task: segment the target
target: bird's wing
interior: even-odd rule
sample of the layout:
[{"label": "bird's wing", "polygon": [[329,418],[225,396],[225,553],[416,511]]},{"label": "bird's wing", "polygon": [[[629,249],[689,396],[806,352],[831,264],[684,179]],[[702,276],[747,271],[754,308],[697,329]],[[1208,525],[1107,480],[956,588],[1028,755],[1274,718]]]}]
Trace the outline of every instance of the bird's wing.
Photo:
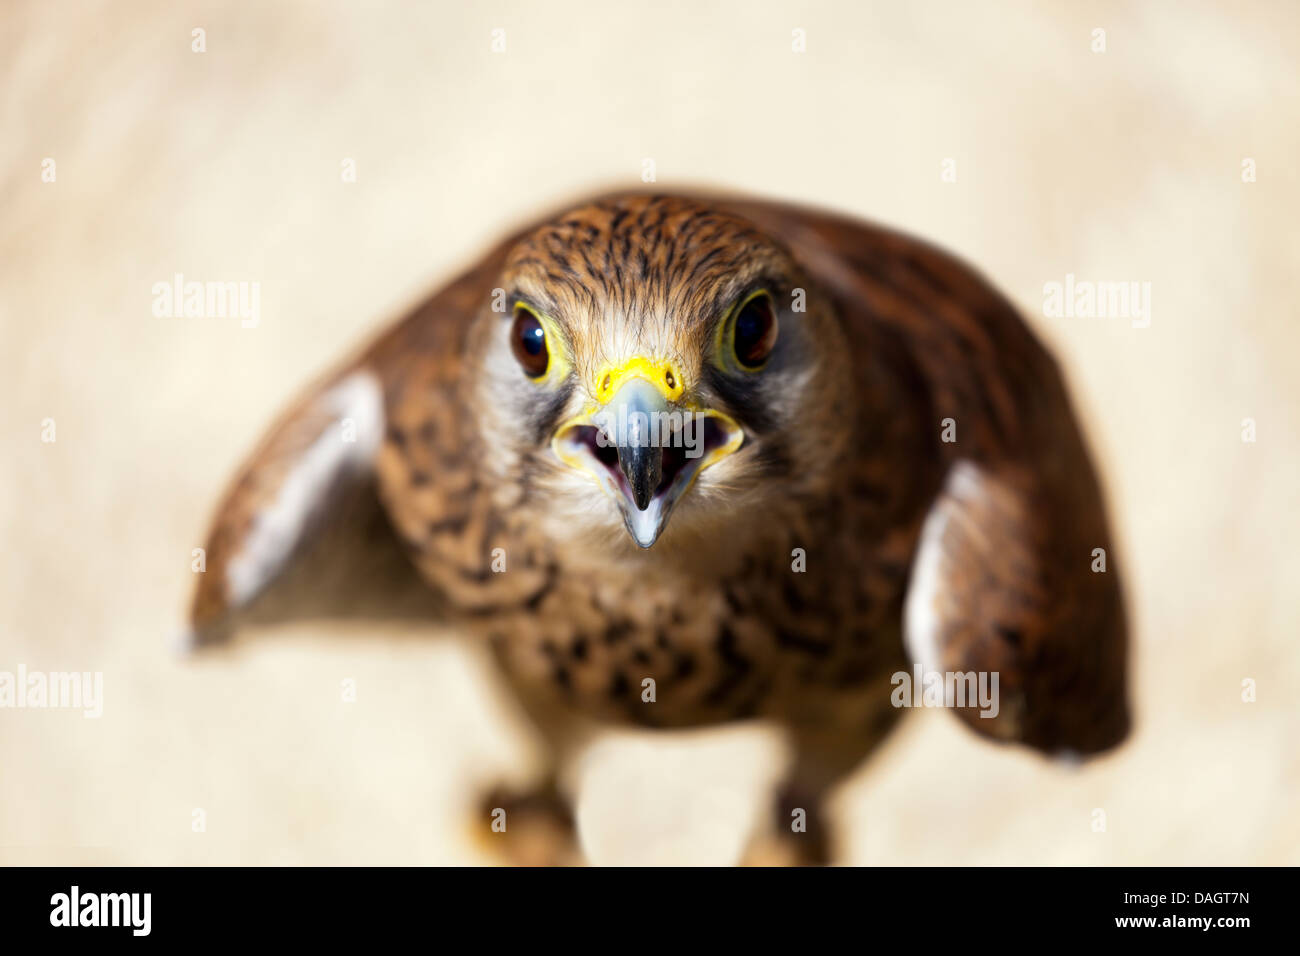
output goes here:
[{"label": "bird's wing", "polygon": [[[1057,367],[1012,306],[972,269],[922,241],[829,214],[764,203],[741,202],[731,206],[786,241],[813,277],[837,302],[852,351],[862,368],[862,393],[892,375],[896,400],[885,416],[932,440],[907,446],[909,460],[895,463],[894,472],[923,491],[919,498],[900,494],[897,520],[921,526],[906,602],[904,628],[908,651],[924,672],[998,674],[998,716],[983,717],[979,705],[956,709],[974,730],[997,739],[1019,741],[1049,752],[1093,753],[1115,745],[1128,733],[1127,628],[1117,564],[1096,474]],[[940,441],[946,419],[952,419],[954,442]],[[859,466],[884,474],[880,461]],[[872,455],[872,442],[862,442],[862,455]]]},{"label": "bird's wing", "polygon": [[[315,384],[277,421],[240,468],[218,506],[210,528],[183,643],[190,647],[220,642],[242,625],[298,618],[343,617],[374,619],[422,617],[439,613],[440,601],[414,571],[380,493],[394,446],[406,440],[398,424],[411,416],[412,395],[417,393],[424,415],[449,414],[463,370],[462,356],[474,315],[489,304],[490,277],[499,268],[503,245],[379,337],[360,357]],[[437,468],[422,476],[424,497],[440,494]]]},{"label": "bird's wing", "polygon": [[[955,710],[970,727],[993,738],[1020,741],[1050,753],[1090,754],[1112,747],[1125,737],[1129,724],[1125,682],[1127,631],[1121,596],[1105,532],[1090,514],[1086,496],[1065,493],[1023,466],[988,467],[961,460],[949,471],[942,492],[925,520],[906,603],[905,628],[908,652],[923,674],[996,674],[998,681],[991,703],[975,700]],[[944,696],[951,707],[959,683],[945,684]]]}]

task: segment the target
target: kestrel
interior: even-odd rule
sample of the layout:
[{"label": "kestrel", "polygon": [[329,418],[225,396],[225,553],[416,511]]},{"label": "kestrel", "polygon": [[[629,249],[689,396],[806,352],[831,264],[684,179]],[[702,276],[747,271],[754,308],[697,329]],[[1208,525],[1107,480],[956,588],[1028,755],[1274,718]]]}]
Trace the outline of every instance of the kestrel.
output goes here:
[{"label": "kestrel", "polygon": [[[1057,366],[1007,301],[972,269],[926,243],[831,213],[760,201],[635,194],[595,199],[511,237],[314,387],[274,425],[219,504],[192,608],[191,641],[213,644],[247,619],[301,613],[440,615],[480,635],[553,753],[552,772],[531,794],[494,796],[487,804],[514,809],[505,842],[529,821],[559,834],[547,860],[576,859],[564,769],[593,729],[607,723],[678,729],[761,717],[788,730],[795,754],[760,844],[795,862],[827,862],[834,848],[825,795],[879,744],[912,698],[898,689],[907,675],[996,675],[995,708],[947,692],[943,700],[976,733],[1054,753],[1088,755],[1116,745],[1128,731],[1125,612],[1099,485]],[[395,538],[427,586],[415,591],[383,545]]]}]

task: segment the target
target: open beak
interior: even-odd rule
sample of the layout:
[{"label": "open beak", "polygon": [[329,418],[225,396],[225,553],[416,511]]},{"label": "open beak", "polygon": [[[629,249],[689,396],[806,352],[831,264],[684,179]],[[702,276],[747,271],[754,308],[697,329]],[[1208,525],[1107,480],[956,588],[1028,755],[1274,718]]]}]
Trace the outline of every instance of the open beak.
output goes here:
[{"label": "open beak", "polygon": [[740,448],[745,435],[735,421],[721,412],[693,408],[671,400],[680,396],[681,388],[664,388],[664,375],[643,373],[644,362],[615,382],[603,375],[609,400],[562,424],[553,435],[552,446],[561,460],[593,477],[619,505],[627,529],[640,548],[649,549],[660,536],[674,507],[701,471]]}]

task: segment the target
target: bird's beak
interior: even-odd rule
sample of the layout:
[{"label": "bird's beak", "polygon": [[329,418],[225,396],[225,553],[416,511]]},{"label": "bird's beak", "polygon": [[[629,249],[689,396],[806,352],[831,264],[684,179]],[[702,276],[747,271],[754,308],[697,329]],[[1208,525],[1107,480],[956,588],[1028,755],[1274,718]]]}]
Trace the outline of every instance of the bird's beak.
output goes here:
[{"label": "bird's beak", "polygon": [[[619,467],[628,487],[632,502],[640,512],[646,511],[662,480],[664,449],[652,424],[658,418],[661,422],[670,409],[660,392],[642,379],[633,379],[625,384],[614,397],[611,409],[611,416]],[[618,428],[619,420],[626,422],[626,427]]]},{"label": "bird's beak", "polygon": [[672,509],[693,483],[699,472],[736,451],[745,439],[742,429],[728,416],[715,410],[695,408],[681,401],[681,377],[665,365],[638,358],[618,370],[601,370],[595,394],[608,397],[557,428],[551,445],[563,462],[593,477],[619,505],[627,529],[640,548],[650,548],[662,533]]}]

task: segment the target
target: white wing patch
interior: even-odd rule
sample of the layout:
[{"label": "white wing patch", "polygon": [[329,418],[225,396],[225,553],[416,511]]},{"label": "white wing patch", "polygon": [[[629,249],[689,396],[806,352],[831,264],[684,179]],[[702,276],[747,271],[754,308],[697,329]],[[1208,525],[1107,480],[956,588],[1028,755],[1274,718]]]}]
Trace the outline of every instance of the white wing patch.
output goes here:
[{"label": "white wing patch", "polygon": [[904,643],[909,656],[925,673],[941,671],[941,650],[938,645],[939,618],[936,607],[944,586],[945,558],[943,542],[955,501],[969,500],[982,496],[984,477],[978,466],[968,461],[959,461],[951,468],[941,491],[924,522],[912,569],[909,588],[904,607]]},{"label": "white wing patch", "polygon": [[312,523],[328,503],[331,491],[338,487],[339,479],[370,468],[382,438],[384,423],[382,391],[376,378],[368,372],[357,372],[342,381],[318,398],[317,408],[330,416],[330,423],[288,472],[272,504],[257,513],[250,533],[226,568],[227,599],[233,608],[244,605],[278,574]]}]

